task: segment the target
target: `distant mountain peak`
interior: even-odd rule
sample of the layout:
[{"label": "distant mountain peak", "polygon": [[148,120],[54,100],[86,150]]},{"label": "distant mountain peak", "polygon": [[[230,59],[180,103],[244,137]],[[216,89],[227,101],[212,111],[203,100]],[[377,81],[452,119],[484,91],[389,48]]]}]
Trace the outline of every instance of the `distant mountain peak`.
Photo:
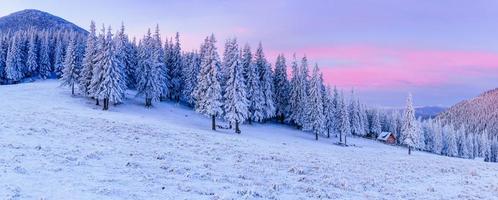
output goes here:
[{"label": "distant mountain peak", "polygon": [[26,30],[30,28],[41,30],[48,30],[46,29],[55,30],[69,30],[78,32],[83,33],[88,33],[86,30],[62,18],[43,11],[38,10],[34,9],[25,9],[8,15],[0,18],[0,31],[13,31]]}]

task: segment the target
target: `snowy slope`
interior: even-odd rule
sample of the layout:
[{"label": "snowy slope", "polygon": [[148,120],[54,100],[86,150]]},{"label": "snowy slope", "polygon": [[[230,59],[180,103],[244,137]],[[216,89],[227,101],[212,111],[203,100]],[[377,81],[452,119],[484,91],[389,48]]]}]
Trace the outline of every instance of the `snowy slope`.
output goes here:
[{"label": "snowy slope", "polygon": [[92,101],[79,97],[71,97],[68,89],[58,87],[58,81],[45,81],[34,83],[0,86],[0,194],[0,199],[328,199],[496,199],[498,195],[498,165],[481,161],[452,158],[417,152],[409,157],[404,148],[389,146],[373,141],[361,139],[349,139],[356,146],[347,148],[333,145],[334,140],[322,139],[314,142],[314,136],[283,126],[274,124],[242,126],[242,135],[236,135],[229,131],[210,131],[210,120],[182,106],[170,103],[161,103],[150,109],[144,109],[141,98],[130,99],[124,104],[105,112],[94,106]]}]

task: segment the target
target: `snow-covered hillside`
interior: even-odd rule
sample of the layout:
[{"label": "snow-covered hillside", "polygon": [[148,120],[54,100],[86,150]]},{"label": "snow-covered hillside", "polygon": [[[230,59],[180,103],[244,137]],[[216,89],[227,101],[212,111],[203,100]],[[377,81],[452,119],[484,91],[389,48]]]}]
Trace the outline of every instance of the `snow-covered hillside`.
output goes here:
[{"label": "snow-covered hillside", "polygon": [[210,120],[180,105],[169,103],[157,103],[150,109],[143,108],[143,98],[129,99],[122,105],[103,111],[86,98],[70,96],[70,90],[58,87],[58,80],[14,85],[0,86],[0,195],[1,199],[322,199],[496,199],[498,195],[498,164],[447,157],[418,152],[409,157],[405,148],[385,145],[365,139],[349,139],[355,147],[343,147],[334,145],[335,140],[325,138],[315,141],[314,136],[282,125],[270,124],[243,125],[241,136],[226,130],[210,131]]}]

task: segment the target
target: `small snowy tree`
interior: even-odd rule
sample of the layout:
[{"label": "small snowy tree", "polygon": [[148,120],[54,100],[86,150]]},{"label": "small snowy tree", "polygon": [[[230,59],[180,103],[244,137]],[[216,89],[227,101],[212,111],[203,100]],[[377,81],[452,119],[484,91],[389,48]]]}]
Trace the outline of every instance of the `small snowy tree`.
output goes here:
[{"label": "small snowy tree", "polygon": [[212,130],[216,130],[216,117],[222,113],[222,104],[221,87],[219,81],[219,77],[220,61],[218,53],[215,44],[216,40],[213,33],[208,39],[203,46],[204,47],[201,60],[201,70],[198,77],[198,84],[194,91],[194,96],[196,100],[195,110],[200,113],[210,116],[212,120]]},{"label": "small snowy tree", "polygon": [[80,75],[80,66],[77,65],[77,56],[76,45],[75,36],[73,36],[70,41],[67,49],[65,58],[64,67],[62,71],[63,72],[61,80],[62,80],[62,86],[70,86],[73,97],[75,94],[75,83],[76,85]]},{"label": "small snowy tree", "polygon": [[225,103],[224,105],[225,109],[226,117],[225,115],[226,120],[232,124],[235,124],[235,132],[240,134],[239,124],[244,122],[248,115],[248,101],[246,95],[246,88],[244,79],[243,74],[243,69],[240,63],[240,57],[239,53],[238,46],[236,39],[232,39],[227,42],[232,44],[226,46],[230,48],[226,50],[225,63],[227,71],[228,69],[226,86],[224,95]]},{"label": "small snowy tree", "polygon": [[414,109],[412,103],[412,97],[410,93],[407,98],[405,111],[404,113],[403,124],[401,133],[404,139],[403,138],[403,143],[407,145],[408,147],[408,153],[410,156],[412,148],[415,147],[418,141],[418,135],[416,134],[420,133],[416,130],[415,114]]},{"label": "small snowy tree", "polygon": [[344,137],[344,145],[347,145],[347,135],[348,137],[351,133],[350,124],[349,115],[347,111],[347,107],[345,102],[344,100],[344,96],[341,91],[340,99],[338,104],[339,114],[339,125],[338,129],[339,133],[340,143],[342,143]]},{"label": "small snowy tree", "polygon": [[350,103],[348,108],[349,110],[349,114],[351,129],[353,135],[362,136],[363,134],[363,132],[360,119],[360,114],[359,105],[356,104],[356,101],[354,96],[354,92],[352,89],[351,94]]},{"label": "small snowy tree", "polygon": [[318,65],[315,65],[314,69],[313,67],[312,77],[310,81],[309,104],[312,107],[306,111],[308,111],[307,115],[309,116],[309,122],[305,125],[304,130],[312,131],[315,135],[315,139],[318,140],[318,135],[322,133],[324,129],[325,123],[325,118],[323,112],[322,88],[322,84],[320,78],[319,70]]},{"label": "small snowy tree", "polygon": [[381,125],[379,111],[377,109],[373,109],[372,111],[372,115],[371,126],[370,130],[373,135],[374,139],[375,138],[380,134],[382,130],[381,129]]}]

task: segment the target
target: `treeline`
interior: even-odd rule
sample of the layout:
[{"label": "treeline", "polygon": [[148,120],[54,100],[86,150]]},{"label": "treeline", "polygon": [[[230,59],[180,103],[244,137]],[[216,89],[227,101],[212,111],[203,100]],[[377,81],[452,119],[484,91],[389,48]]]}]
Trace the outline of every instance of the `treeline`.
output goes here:
[{"label": "treeline", "polygon": [[[142,39],[129,39],[123,26],[113,34],[111,28],[102,27],[98,34],[93,21],[88,35],[71,32],[51,31],[23,31],[2,35],[0,44],[0,81],[5,84],[17,83],[28,77],[51,78],[61,78],[62,84],[71,87],[73,96],[77,92],[92,99],[105,110],[124,101],[126,89],[133,89],[137,91],[137,95],[142,96],[146,107],[152,106],[154,102],[168,100],[182,103],[211,118],[213,131],[220,127],[234,129],[236,133],[240,133],[240,123],[263,123],[269,120],[274,120],[314,134],[316,139],[322,137],[338,136],[340,144],[347,145],[347,137],[352,135],[375,139],[383,130],[396,134],[397,144],[408,146],[409,152],[414,149],[450,156],[466,158],[485,157],[486,161],[497,162],[498,139],[485,134],[466,133],[465,130],[456,130],[450,125],[445,125],[433,120],[423,121],[416,119],[410,96],[404,113],[384,111],[367,107],[358,100],[352,90],[350,97],[346,98],[343,92],[324,84],[322,73],[315,64],[310,72],[307,57],[297,58],[295,54],[289,62],[283,54],[279,54],[273,67],[266,58],[261,42],[253,52],[249,44],[240,47],[236,38],[226,40],[222,57],[218,53],[215,35],[207,36],[197,51],[182,51],[179,33],[173,38],[162,39],[157,26],[153,34],[149,29]],[[225,127],[216,124],[217,119],[224,119],[229,124]],[[287,72],[290,63],[291,74]]]},{"label": "treeline", "polygon": [[[211,117],[213,130],[221,126],[216,124],[216,119],[225,119],[229,127],[240,133],[240,123],[263,123],[269,119],[293,125],[305,131],[312,132],[317,140],[320,135],[330,137],[331,133],[340,135],[341,143],[346,143],[346,136],[353,135],[364,136],[371,132],[378,135],[381,130],[378,112],[372,112],[373,126],[369,122],[366,107],[354,98],[348,103],[342,93],[325,85],[317,64],[310,72],[307,57],[298,60],[295,55],[290,63],[293,76],[288,78],[287,61],[284,55],[279,55],[274,67],[267,61],[261,42],[253,53],[248,43],[242,49],[235,38],[226,40],[222,58],[218,53],[215,35],[207,36],[198,51],[182,51],[178,32],[174,38],[163,40],[157,27],[153,34],[150,30],[139,40],[130,40],[125,32],[124,26],[113,35],[110,28],[102,28],[98,35],[94,23],[92,22],[84,51],[75,51],[76,42],[69,42],[66,52],[62,78],[62,84],[70,87],[79,89],[84,95],[95,100],[98,105],[102,103],[104,111],[109,109],[109,105],[122,103],[127,89],[136,89],[139,95],[144,97],[145,107],[151,107],[154,102],[167,100],[181,102],[192,107],[198,112]],[[80,57],[84,58],[79,62]]]},{"label": "treeline", "polygon": [[66,50],[71,40],[75,43],[74,47],[80,57],[76,58],[81,64],[82,57],[85,47],[85,33],[56,30],[44,30],[30,29],[25,31],[9,32],[0,32],[0,84],[13,84],[18,83],[26,79],[37,78],[58,78],[62,76],[62,71],[64,64],[64,57]]}]

